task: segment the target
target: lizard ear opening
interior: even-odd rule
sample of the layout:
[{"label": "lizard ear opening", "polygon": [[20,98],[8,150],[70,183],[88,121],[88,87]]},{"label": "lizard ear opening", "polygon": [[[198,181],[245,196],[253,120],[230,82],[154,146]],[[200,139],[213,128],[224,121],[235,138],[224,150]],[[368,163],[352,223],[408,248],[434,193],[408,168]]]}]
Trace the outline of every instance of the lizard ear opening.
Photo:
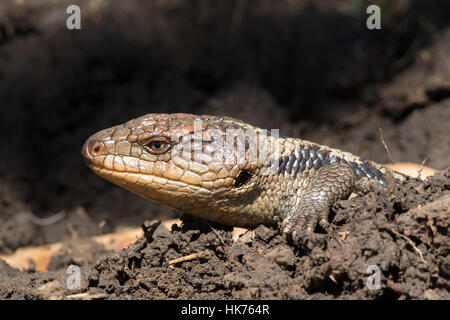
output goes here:
[{"label": "lizard ear opening", "polygon": [[246,171],[241,171],[237,177],[236,178],[234,184],[235,187],[240,187],[245,184],[250,180],[251,176],[252,176],[250,172]]}]

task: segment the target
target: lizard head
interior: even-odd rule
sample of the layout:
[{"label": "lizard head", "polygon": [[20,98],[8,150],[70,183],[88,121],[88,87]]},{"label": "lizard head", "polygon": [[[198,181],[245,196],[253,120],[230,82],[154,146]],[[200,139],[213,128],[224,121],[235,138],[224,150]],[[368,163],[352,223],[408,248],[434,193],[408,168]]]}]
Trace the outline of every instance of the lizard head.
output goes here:
[{"label": "lizard head", "polygon": [[[167,206],[214,221],[214,216],[220,216],[221,222],[227,224],[223,216],[228,214],[231,208],[237,207],[233,201],[250,202],[258,195],[258,178],[256,174],[261,165],[256,158],[249,162],[250,145],[243,133],[260,130],[245,123],[229,118],[183,114],[149,114],[111,128],[103,130],[91,136],[82,147],[82,154],[87,164],[95,173],[112,182],[143,197]],[[226,140],[229,134],[233,135],[231,144]]]}]

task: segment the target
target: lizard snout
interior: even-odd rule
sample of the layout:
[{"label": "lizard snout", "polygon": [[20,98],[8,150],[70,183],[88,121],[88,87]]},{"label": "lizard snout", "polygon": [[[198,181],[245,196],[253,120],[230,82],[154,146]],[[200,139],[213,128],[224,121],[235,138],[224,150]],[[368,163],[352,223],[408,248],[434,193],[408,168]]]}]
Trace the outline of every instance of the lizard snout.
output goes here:
[{"label": "lizard snout", "polygon": [[88,165],[94,163],[96,158],[103,156],[107,156],[108,152],[104,143],[105,139],[109,138],[112,132],[111,128],[109,129],[103,130],[89,137],[83,145],[81,151],[81,153],[85,160]]},{"label": "lizard snout", "polygon": [[86,162],[89,164],[94,162],[94,158],[101,155],[106,154],[106,149],[102,142],[90,139],[88,139],[84,144],[81,150],[81,152]]}]

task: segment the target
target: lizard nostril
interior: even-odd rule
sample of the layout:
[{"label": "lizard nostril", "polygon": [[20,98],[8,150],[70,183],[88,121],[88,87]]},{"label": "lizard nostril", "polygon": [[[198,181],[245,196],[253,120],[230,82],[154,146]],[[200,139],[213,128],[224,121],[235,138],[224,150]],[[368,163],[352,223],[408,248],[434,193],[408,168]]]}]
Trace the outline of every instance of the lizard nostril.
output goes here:
[{"label": "lizard nostril", "polygon": [[85,143],[82,148],[82,153],[84,157],[87,161],[93,161],[93,157],[95,157],[100,156],[104,154],[106,150],[102,142],[97,141],[88,139]]},{"label": "lizard nostril", "polygon": [[99,155],[101,152],[101,147],[98,145],[96,145],[92,150],[93,155]]}]

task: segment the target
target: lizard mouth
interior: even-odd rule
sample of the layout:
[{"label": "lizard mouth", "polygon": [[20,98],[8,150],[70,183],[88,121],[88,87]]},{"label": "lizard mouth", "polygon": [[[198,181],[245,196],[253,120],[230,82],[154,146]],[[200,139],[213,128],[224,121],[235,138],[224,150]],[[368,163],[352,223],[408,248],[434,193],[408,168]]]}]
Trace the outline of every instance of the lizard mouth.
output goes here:
[{"label": "lizard mouth", "polygon": [[[180,193],[191,194],[193,189],[194,190],[199,193],[211,193],[211,190],[197,185],[193,185],[180,181],[154,175],[146,173],[129,171],[116,171],[94,163],[95,162],[87,157],[86,162],[87,166],[95,173],[113,183],[126,188],[141,195],[143,194],[142,189],[153,190],[161,190],[166,189],[169,193],[175,190]],[[190,189],[185,191],[184,189]]]}]

